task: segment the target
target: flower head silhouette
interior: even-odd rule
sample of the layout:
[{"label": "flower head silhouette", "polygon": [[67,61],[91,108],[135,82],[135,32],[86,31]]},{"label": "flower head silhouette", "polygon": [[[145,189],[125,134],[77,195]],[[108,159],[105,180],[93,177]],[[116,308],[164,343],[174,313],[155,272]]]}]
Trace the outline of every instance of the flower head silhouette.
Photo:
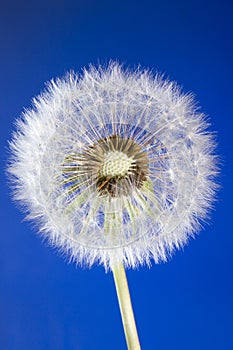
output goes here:
[{"label": "flower head silhouette", "polygon": [[50,242],[70,255],[77,263],[91,265],[95,262],[103,264],[107,270],[113,262],[122,262],[125,266],[134,267],[138,264],[149,263],[152,258],[157,262],[165,259],[172,251],[186,243],[189,236],[198,231],[201,219],[205,218],[213,197],[215,188],[214,177],[216,173],[213,138],[206,130],[207,125],[204,117],[195,107],[192,96],[182,94],[175,84],[152,75],[146,71],[138,71],[123,70],[118,63],[111,63],[106,69],[91,67],[80,76],[70,72],[65,78],[50,82],[46,91],[34,100],[32,110],[26,110],[17,124],[18,129],[11,142],[12,160],[8,170],[12,176],[15,189],[15,198],[23,203],[28,212],[28,218],[37,220],[41,232]]}]

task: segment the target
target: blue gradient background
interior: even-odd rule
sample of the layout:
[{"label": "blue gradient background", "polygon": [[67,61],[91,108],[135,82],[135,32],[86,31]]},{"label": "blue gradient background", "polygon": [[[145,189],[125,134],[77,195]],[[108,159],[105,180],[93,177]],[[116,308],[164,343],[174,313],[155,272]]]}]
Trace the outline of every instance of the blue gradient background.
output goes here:
[{"label": "blue gradient background", "polygon": [[166,264],[154,265],[149,269],[145,267],[135,271],[127,271],[142,348],[142,350],[173,349],[185,350],[200,349],[223,350],[233,349],[233,323],[232,242],[232,182],[233,168],[232,164],[233,60],[233,14],[231,1],[168,1],[137,1],[75,0],[7,1],[0,0],[0,91],[1,188],[0,281],[0,349],[5,350],[110,350],[126,349],[118,306],[111,274],[105,274],[103,268],[97,266],[89,270],[82,269],[66,262],[51,248],[46,246],[27,223],[23,221],[24,216],[10,200],[4,172],[7,156],[7,142],[11,134],[15,117],[19,116],[24,107],[30,107],[32,97],[40,92],[45,82],[54,77],[63,76],[66,71],[71,69],[78,71],[89,63],[107,62],[111,57],[132,66],[140,65],[165,73],[166,77],[178,81],[186,92],[193,91],[204,112],[211,117],[211,129],[218,132],[218,152],[221,158],[222,172],[219,181],[222,187],[209,225],[205,225],[200,235],[181,251],[177,252]]}]

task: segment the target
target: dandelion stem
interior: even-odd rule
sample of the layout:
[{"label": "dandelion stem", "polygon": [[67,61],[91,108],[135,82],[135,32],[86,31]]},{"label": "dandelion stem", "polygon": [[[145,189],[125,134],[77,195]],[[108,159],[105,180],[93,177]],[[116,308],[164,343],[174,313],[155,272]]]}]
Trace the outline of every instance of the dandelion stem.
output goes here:
[{"label": "dandelion stem", "polygon": [[117,265],[111,266],[114,278],[115,285],[117,293],[119,305],[121,313],[122,321],[127,344],[128,350],[139,350],[141,349],[137,332],[131,300],[129,291],[128,286],[127,279],[123,264],[119,264]]}]

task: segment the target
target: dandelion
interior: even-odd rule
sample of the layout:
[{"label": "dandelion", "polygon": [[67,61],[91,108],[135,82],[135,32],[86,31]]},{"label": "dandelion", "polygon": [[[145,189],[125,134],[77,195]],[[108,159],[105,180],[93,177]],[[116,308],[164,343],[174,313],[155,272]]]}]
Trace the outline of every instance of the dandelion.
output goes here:
[{"label": "dandelion", "polygon": [[191,236],[200,229],[200,223],[206,216],[210,207],[216,187],[214,180],[216,172],[213,137],[206,131],[207,125],[203,114],[195,107],[192,96],[182,94],[176,84],[165,80],[146,71],[135,71],[125,70],[117,63],[112,63],[106,68],[90,66],[81,76],[71,73],[64,78],[49,83],[46,91],[33,100],[33,109],[25,111],[17,123],[17,129],[11,143],[12,158],[8,170],[14,184],[14,198],[22,203],[26,209],[28,219],[37,221],[40,232],[51,244],[59,248],[78,264],[91,266],[95,263],[102,264],[106,270],[112,269],[116,285],[127,342],[129,349],[140,349],[125,275],[124,267],[135,267],[141,264],[149,264],[153,260],[157,263],[168,258],[174,249],[183,246]]}]

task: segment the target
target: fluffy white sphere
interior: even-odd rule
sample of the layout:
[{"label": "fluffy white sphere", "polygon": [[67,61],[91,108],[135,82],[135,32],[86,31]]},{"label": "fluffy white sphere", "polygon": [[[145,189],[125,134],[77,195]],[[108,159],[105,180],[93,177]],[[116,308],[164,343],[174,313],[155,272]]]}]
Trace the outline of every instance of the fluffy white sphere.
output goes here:
[{"label": "fluffy white sphere", "polygon": [[107,270],[112,262],[123,262],[125,266],[134,267],[138,264],[149,263],[152,258],[157,262],[166,258],[174,248],[182,246],[193,233],[198,231],[200,220],[204,219],[211,204],[216,186],[214,180],[216,172],[213,138],[206,130],[207,125],[202,114],[194,108],[191,95],[182,95],[176,85],[144,71],[125,71],[116,63],[111,63],[107,68],[91,67],[83,72],[82,77],[72,73],[63,79],[50,82],[46,91],[34,100],[32,109],[25,111],[17,123],[17,130],[13,136],[11,147],[12,156],[8,171],[11,175],[14,187],[14,198],[22,202],[28,213],[28,219],[37,220],[40,231],[52,244],[60,248],[78,263],[91,266],[95,261],[103,264]]}]

